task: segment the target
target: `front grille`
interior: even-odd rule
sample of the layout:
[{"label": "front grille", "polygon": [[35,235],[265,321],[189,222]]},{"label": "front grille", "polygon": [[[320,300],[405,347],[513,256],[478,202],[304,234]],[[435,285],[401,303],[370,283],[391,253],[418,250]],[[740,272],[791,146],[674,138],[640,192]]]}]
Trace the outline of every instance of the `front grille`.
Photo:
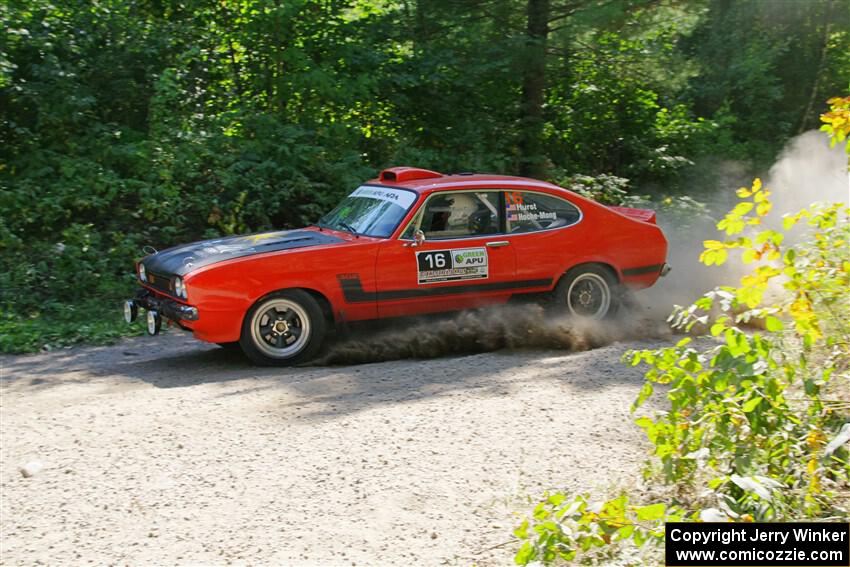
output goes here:
[{"label": "front grille", "polygon": [[161,291],[170,295],[174,295],[172,278],[164,275],[150,272],[149,271],[147,276],[148,280],[148,284],[156,289]]}]

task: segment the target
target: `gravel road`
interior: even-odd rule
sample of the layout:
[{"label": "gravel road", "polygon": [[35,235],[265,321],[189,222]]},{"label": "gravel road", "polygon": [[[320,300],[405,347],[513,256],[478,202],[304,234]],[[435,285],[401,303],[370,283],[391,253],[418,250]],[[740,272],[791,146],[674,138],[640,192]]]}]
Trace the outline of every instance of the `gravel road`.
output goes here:
[{"label": "gravel road", "polygon": [[[65,349],[33,356],[1,357],[0,456],[2,492],[0,554],[1,564],[82,564],[493,565],[511,565],[515,546],[508,543],[519,513],[530,509],[528,499],[551,489],[590,490],[637,477],[647,445],[627,412],[641,384],[641,372],[618,362],[627,348],[655,346],[653,342],[622,342],[583,352],[556,350],[517,350],[419,360],[404,360],[340,367],[265,369],[249,366],[239,353],[200,343],[180,333],[162,337],[130,339],[114,346]],[[25,477],[20,468],[30,464],[33,474]]]}]

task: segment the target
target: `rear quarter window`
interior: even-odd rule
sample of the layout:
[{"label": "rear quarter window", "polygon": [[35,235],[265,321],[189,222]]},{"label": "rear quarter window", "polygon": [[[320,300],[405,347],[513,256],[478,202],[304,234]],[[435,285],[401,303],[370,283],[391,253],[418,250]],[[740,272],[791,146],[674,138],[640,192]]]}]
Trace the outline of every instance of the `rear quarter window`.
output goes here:
[{"label": "rear quarter window", "polygon": [[546,194],[530,192],[516,191],[505,193],[506,209],[506,224],[507,232],[514,234],[540,231],[566,227],[577,223],[581,217],[581,213],[578,207],[565,199]]}]

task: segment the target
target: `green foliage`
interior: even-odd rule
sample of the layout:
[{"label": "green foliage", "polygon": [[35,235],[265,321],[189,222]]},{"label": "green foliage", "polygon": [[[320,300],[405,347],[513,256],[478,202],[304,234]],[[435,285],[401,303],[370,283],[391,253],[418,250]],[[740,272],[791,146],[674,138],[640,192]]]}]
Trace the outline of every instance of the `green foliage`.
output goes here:
[{"label": "green foliage", "polygon": [[[660,385],[668,402],[665,408],[635,419],[654,447],[654,459],[647,467],[648,480],[660,479],[677,487],[671,508],[678,519],[724,521],[790,521],[831,517],[850,518],[845,495],[850,487],[850,450],[846,447],[850,408],[850,263],[845,252],[850,244],[850,211],[844,204],[816,205],[784,218],[782,230],[760,229],[772,209],[769,192],[757,179],[751,187],[738,190],[741,201],[716,226],[728,238],[706,241],[701,260],[708,265],[721,265],[734,253],[750,268],[736,286],[723,286],[707,293],[687,308],[679,308],[670,316],[673,326],[701,336],[696,342],[689,335],[672,347],[628,352],[623,360],[650,366],[633,409],[641,408]],[[625,497],[595,505],[594,515],[571,516],[589,498],[580,496],[564,508],[565,495],[556,493],[536,508],[531,521],[526,520],[516,535],[524,542],[515,559],[521,565],[536,560],[549,564],[558,557],[590,563],[605,558],[634,558],[634,546],[641,548],[646,541],[661,543],[663,503],[636,508]],[[639,520],[658,520],[622,535],[621,528],[640,523],[623,517],[622,510],[632,510]],[[805,221],[809,228],[807,233],[794,232],[795,225]],[[559,525],[562,517],[578,523],[578,527]]]},{"label": "green foliage", "polygon": [[[724,241],[706,241],[701,260],[708,265],[724,263],[728,254],[739,251],[742,263],[753,266],[736,287],[726,285],[704,295],[692,305],[673,314],[673,325],[691,330],[700,325],[721,342],[702,348],[694,347],[687,338],[672,348],[631,353],[631,364],[643,362],[653,367],[646,375],[648,383],[668,384],[669,411],[653,419],[645,418],[639,423],[646,431],[668,481],[694,482],[707,476],[721,510],[733,519],[748,515],[759,520],[798,519],[832,514],[835,490],[848,483],[847,451],[824,454],[825,440],[835,436],[847,416],[833,410],[825,396],[830,391],[847,393],[850,352],[850,304],[845,300],[850,286],[850,265],[844,252],[850,241],[849,210],[839,204],[810,208],[785,218],[783,231],[766,229],[750,234],[745,227],[759,227],[771,209],[770,194],[757,179],[752,187],[738,190],[742,200],[717,226],[731,238]],[[804,218],[815,236],[802,244],[786,244],[785,234]]]},{"label": "green foliage", "polygon": [[630,192],[630,180],[611,175],[603,174],[595,176],[582,175],[555,177],[555,183],[588,198],[607,205],[654,209],[665,225],[674,227],[680,231],[686,231],[701,224],[713,221],[707,205],[685,195],[638,195]]},{"label": "green foliage", "polygon": [[835,97],[829,100],[830,107],[830,111],[821,115],[821,121],[825,123],[820,129],[830,136],[831,147],[838,143],[845,141],[845,150],[850,155],[850,96],[841,98]]},{"label": "green foliage", "polygon": [[547,142],[553,150],[550,158],[555,166],[570,171],[609,172],[641,182],[674,182],[681,170],[693,164],[692,159],[712,135],[715,124],[695,116],[686,106],[676,103],[670,88],[670,75],[662,76],[658,71],[665,66],[686,68],[685,64],[676,60],[673,54],[672,41],[680,32],[662,28],[650,37],[628,37],[618,33],[604,32],[590,36],[594,49],[573,50],[564,64],[567,68],[564,80],[553,85],[549,92],[548,108],[552,111],[551,124],[547,129]]},{"label": "green foliage", "polygon": [[69,304],[47,314],[37,311],[27,318],[23,318],[18,314],[0,310],[0,352],[12,352],[46,350],[83,343],[92,344],[107,344],[125,336],[140,335],[145,331],[141,325],[127,326],[119,309],[120,302],[89,301],[84,303]]},{"label": "green foliage", "polygon": [[629,180],[612,175],[602,174],[597,176],[579,175],[555,180],[556,184],[589,198],[606,205],[624,205],[628,199]]},{"label": "green foliage", "polygon": [[726,0],[708,0],[708,9],[692,34],[683,39],[682,49],[691,55],[699,70],[690,80],[689,96],[696,114],[723,125],[712,143],[714,153],[736,159],[743,155],[762,168],[771,164],[789,136],[818,127],[817,115],[824,110],[823,102],[829,93],[840,92],[850,79],[850,31],[845,24],[847,17],[846,5],[839,2],[790,2],[780,11],[772,0],[753,0],[745,2],[730,2]]},{"label": "green foliage", "polygon": [[620,555],[628,552],[635,561],[641,553],[641,548],[651,541],[658,545],[663,544],[664,521],[680,521],[684,519],[679,509],[669,509],[660,503],[643,506],[633,506],[625,495],[607,501],[593,502],[587,496],[581,495],[569,500],[560,492],[548,496],[534,508],[531,518],[525,520],[514,531],[515,537],[524,542],[514,557],[517,565],[527,565],[534,562],[550,564],[558,560],[588,564],[598,564],[612,561]]}]

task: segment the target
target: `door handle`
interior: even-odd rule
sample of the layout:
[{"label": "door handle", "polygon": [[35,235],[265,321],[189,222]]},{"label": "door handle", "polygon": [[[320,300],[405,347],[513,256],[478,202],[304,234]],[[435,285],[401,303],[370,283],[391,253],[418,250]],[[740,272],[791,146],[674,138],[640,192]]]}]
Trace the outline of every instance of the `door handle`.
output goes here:
[{"label": "door handle", "polygon": [[491,247],[502,247],[507,246],[511,243],[508,241],[491,241],[493,242],[488,242],[487,241],[486,246]]}]

